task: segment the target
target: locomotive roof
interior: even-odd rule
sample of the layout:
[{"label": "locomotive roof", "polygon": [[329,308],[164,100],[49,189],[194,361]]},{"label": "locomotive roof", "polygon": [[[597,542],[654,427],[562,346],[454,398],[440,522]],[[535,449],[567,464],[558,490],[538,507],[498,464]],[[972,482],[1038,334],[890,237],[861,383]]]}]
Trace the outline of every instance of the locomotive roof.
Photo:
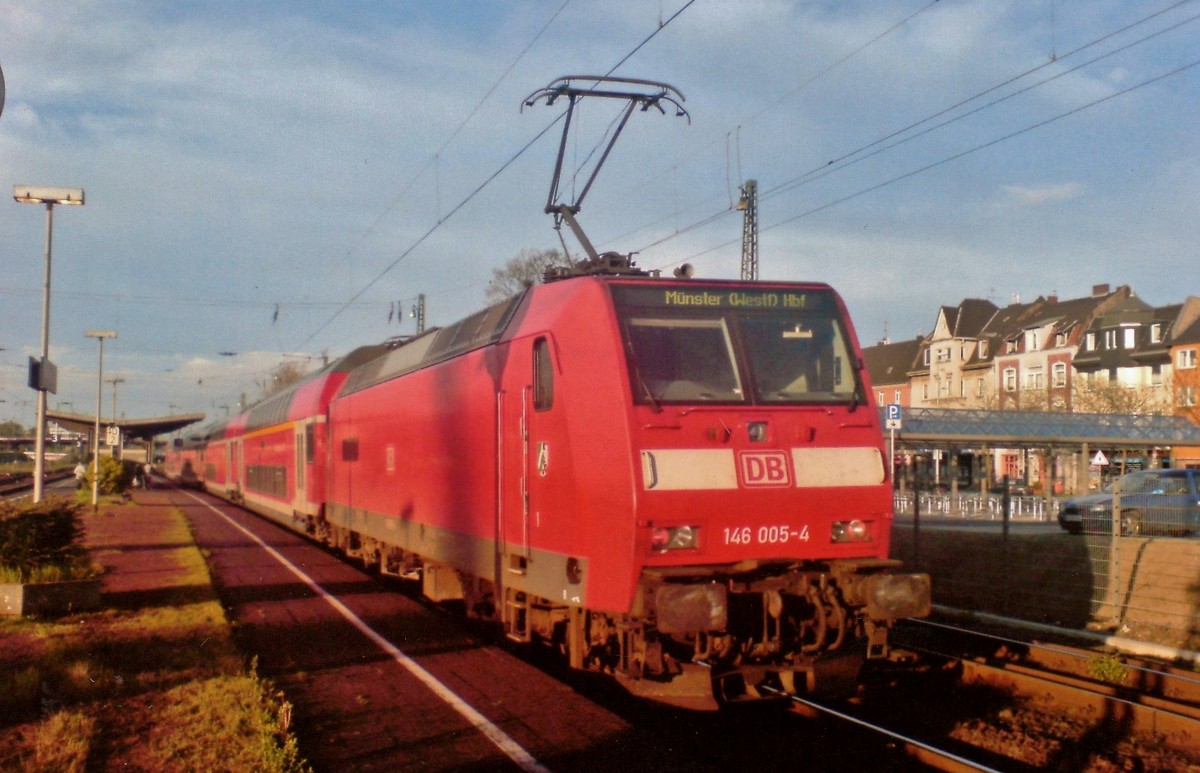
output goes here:
[{"label": "locomotive roof", "polygon": [[460,321],[410,339],[390,351],[363,364],[352,371],[338,395],[348,395],[413,371],[426,367],[495,342],[499,339],[525,296],[523,293],[484,309]]}]

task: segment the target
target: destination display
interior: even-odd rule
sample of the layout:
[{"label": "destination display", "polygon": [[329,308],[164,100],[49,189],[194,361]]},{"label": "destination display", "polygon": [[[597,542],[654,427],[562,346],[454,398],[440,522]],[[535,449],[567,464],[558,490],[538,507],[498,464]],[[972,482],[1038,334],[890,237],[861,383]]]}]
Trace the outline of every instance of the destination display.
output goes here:
[{"label": "destination display", "polygon": [[831,291],[819,288],[806,288],[800,289],[727,287],[674,283],[660,286],[629,286],[613,285],[612,290],[617,305],[626,306],[684,309],[723,309],[742,310],[746,309],[832,311],[835,307]]}]

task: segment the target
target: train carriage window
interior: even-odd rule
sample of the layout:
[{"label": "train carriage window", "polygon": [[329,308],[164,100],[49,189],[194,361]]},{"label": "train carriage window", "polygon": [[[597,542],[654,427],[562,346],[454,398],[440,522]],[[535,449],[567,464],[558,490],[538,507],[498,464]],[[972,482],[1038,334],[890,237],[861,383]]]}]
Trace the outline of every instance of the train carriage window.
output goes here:
[{"label": "train carriage window", "polygon": [[554,399],[554,375],[549,343],[546,338],[540,338],[535,341],[533,351],[534,386],[533,391],[534,408],[538,411],[545,411],[552,408]]},{"label": "train carriage window", "polygon": [[725,319],[667,318],[635,317],[628,320],[626,326],[630,359],[636,390],[649,402],[670,402],[743,401],[743,391],[734,356],[731,337]]}]

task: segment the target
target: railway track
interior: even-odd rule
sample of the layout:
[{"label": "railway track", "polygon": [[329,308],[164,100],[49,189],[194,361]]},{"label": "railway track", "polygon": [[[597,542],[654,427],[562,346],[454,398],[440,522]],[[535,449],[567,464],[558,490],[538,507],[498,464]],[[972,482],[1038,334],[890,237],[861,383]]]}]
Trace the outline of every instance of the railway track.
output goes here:
[{"label": "railway track", "polygon": [[[1030,642],[933,623],[905,626],[896,644],[921,654],[926,684],[897,689],[914,701],[904,732],[927,744],[931,736],[954,739],[952,756],[943,758],[918,746],[911,753],[939,770],[988,769],[994,764],[1009,771],[1015,763],[1034,769],[1120,770],[1125,769],[1191,770],[1200,763],[1200,672],[1154,662],[1060,644]],[[949,729],[944,718],[934,726],[919,719],[920,706],[937,699],[940,712],[962,715]],[[909,713],[895,708],[904,698],[885,703],[888,719]],[[995,760],[966,769],[953,757]],[[879,721],[883,706],[865,710],[861,717]],[[1144,756],[1153,754],[1161,761],[1147,766]]]},{"label": "railway track", "polygon": [[[0,498],[18,498],[33,489],[33,478],[31,473],[7,473],[0,476]],[[53,471],[45,473],[44,482],[47,484],[56,482],[70,478],[74,474],[69,470],[63,471]]]}]

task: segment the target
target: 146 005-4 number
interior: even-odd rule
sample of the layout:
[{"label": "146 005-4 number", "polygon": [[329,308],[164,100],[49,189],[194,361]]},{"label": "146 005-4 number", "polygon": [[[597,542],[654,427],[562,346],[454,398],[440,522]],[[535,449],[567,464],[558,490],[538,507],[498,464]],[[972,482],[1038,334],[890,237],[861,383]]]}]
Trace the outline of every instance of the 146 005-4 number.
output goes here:
[{"label": "146 005-4 number", "polygon": [[794,541],[808,542],[810,538],[809,529],[806,524],[795,527],[785,524],[754,527],[750,526],[726,527],[723,531],[725,545],[756,544],[782,544]]}]

